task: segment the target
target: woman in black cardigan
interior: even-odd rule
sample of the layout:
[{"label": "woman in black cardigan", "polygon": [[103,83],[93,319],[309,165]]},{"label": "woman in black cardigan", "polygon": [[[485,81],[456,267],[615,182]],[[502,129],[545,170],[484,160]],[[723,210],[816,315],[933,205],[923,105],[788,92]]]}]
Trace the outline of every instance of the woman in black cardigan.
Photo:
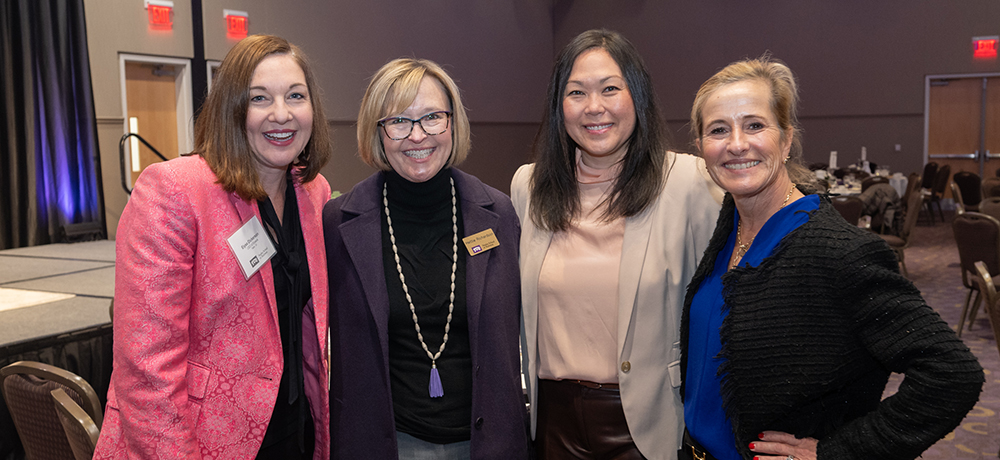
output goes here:
[{"label": "woman in black cardigan", "polygon": [[[786,65],[764,58],[733,63],[704,83],[696,96],[691,125],[711,177],[728,192],[713,237],[687,292],[682,326],[682,364],[686,433],[681,458],[759,459],[913,459],[955,427],[976,402],[985,377],[976,359],[944,321],[924,302],[916,288],[899,274],[895,255],[881,239],[844,221],[825,198],[808,192],[809,173],[798,162],[801,156],[795,114],[797,98],[795,81]],[[891,371],[906,374],[898,392],[882,402],[881,396]]]}]

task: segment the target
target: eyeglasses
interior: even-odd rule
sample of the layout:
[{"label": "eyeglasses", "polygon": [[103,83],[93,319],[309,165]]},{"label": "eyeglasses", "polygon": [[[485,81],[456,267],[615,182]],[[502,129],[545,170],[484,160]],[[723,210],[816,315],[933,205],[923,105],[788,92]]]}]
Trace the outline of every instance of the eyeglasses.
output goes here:
[{"label": "eyeglasses", "polygon": [[438,111],[429,113],[417,119],[412,119],[404,117],[391,117],[378,121],[378,125],[382,127],[386,135],[393,140],[403,140],[407,138],[411,135],[414,124],[419,124],[424,132],[430,136],[441,134],[448,129],[451,113],[446,111]]}]

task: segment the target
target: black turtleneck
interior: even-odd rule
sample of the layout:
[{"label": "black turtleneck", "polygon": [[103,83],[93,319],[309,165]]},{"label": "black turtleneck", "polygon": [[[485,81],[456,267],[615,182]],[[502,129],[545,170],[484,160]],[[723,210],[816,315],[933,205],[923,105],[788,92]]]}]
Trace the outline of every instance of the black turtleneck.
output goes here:
[{"label": "black turtleneck", "polygon": [[[389,238],[387,221],[382,211],[382,256],[390,305],[389,326],[389,362],[391,389],[397,430],[429,442],[441,444],[470,440],[472,376],[465,280],[466,252],[463,242],[459,241],[454,308],[447,345],[437,362],[444,393],[443,397],[431,398],[428,390],[431,362],[418,340],[410,308],[403,292]],[[384,174],[397,249],[408,289],[416,311],[424,341],[431,354],[435,354],[441,345],[447,320],[450,292],[453,249],[451,169],[446,168],[424,183],[411,183],[392,170]],[[459,201],[457,206],[459,239],[465,237]]]}]

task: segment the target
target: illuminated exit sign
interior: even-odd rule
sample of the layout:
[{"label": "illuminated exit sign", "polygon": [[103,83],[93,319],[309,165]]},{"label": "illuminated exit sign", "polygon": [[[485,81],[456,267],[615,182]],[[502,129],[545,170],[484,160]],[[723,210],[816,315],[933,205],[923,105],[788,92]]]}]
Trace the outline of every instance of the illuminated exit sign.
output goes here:
[{"label": "illuminated exit sign", "polygon": [[248,13],[244,11],[231,10],[225,9],[224,11],[224,15],[226,22],[227,35],[240,38],[248,36]]},{"label": "illuminated exit sign", "polygon": [[998,42],[1000,42],[1000,36],[982,36],[980,37],[973,37],[972,41],[974,58],[981,59],[993,59],[997,58],[998,48]]},{"label": "illuminated exit sign", "polygon": [[145,0],[145,6],[147,10],[148,22],[151,27],[157,29],[172,29],[173,6],[174,7],[173,1],[165,0]]}]

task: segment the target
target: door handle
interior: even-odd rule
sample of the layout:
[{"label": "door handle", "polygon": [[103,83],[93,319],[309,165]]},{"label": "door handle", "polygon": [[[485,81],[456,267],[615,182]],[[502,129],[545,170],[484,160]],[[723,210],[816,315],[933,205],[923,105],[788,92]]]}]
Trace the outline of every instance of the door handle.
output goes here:
[{"label": "door handle", "polygon": [[940,159],[972,159],[974,160],[978,158],[978,151],[973,153],[963,154],[932,154],[928,155],[929,158]]}]

